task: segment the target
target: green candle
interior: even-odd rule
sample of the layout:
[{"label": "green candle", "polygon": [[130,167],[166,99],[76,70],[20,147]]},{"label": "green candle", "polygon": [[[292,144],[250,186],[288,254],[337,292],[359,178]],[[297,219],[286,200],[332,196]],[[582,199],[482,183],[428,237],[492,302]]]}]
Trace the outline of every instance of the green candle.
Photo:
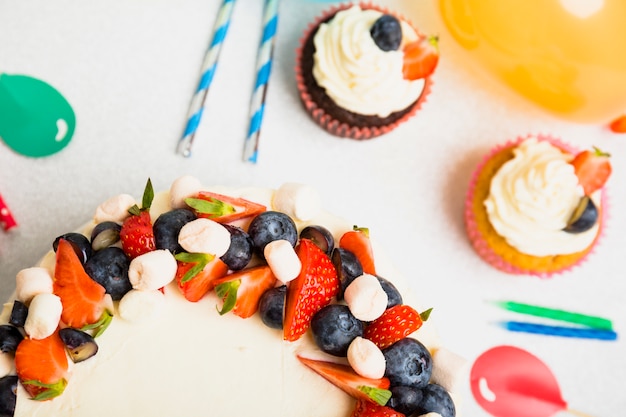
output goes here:
[{"label": "green candle", "polygon": [[612,322],[605,318],[578,313],[564,310],[538,306],[511,301],[500,301],[493,303],[506,310],[514,312],[538,317],[542,317],[565,322],[573,323],[597,329],[609,330],[613,330]]}]

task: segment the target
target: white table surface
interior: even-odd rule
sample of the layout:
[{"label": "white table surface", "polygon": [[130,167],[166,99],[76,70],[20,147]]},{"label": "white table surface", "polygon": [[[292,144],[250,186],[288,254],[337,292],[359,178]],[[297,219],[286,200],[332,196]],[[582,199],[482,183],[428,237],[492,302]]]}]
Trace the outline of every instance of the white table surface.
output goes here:
[{"label": "white table surface", "polygon": [[[439,33],[442,58],[434,79],[433,93],[417,116],[385,137],[363,142],[334,138],[315,125],[301,107],[295,86],[294,57],[304,27],[329,5],[301,0],[283,1],[257,165],[244,164],[241,160],[242,143],[248,127],[247,112],[254,75],[254,62],[260,31],[261,1],[241,0],[237,5],[191,158],[186,159],[173,152],[184,125],[189,101],[195,88],[219,2],[194,0],[168,1],[0,0],[0,72],[31,75],[49,82],[65,95],[77,114],[77,129],[69,147],[51,157],[32,159],[15,154],[0,141],[0,190],[20,225],[9,233],[0,232],[0,298],[6,299],[13,290],[15,274],[47,252],[54,237],[80,226],[102,200],[122,192],[140,196],[148,176],[160,190],[181,174],[193,174],[207,184],[277,186],[286,181],[308,183],[319,190],[328,209],[370,229],[374,239],[389,249],[389,255],[424,301],[436,308],[432,316],[447,347],[473,361],[482,351],[505,343],[525,348],[544,360],[555,373],[570,407],[596,417],[622,416],[626,405],[622,387],[626,379],[626,347],[623,341],[626,291],[626,192],[626,139],[599,126],[581,125],[556,119],[513,94],[472,65],[466,54],[455,44],[440,21],[434,1],[379,1],[405,14],[427,33]],[[492,269],[474,254],[464,234],[463,205],[468,179],[480,159],[494,144],[529,133],[551,133],[581,148],[597,145],[613,154],[614,174],[609,184],[611,215],[602,244],[587,262],[575,270],[548,280],[509,276]],[[486,304],[485,300],[512,299],[611,317],[621,337],[618,342],[600,342],[508,333],[491,323],[512,317]],[[466,391],[462,406],[465,416],[486,416]]]}]

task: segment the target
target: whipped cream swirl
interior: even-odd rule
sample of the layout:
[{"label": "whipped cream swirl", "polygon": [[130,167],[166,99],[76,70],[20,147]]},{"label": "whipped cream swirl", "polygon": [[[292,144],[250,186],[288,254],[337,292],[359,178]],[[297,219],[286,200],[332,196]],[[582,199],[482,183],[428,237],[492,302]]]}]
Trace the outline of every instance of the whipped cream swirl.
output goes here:
[{"label": "whipped cream swirl", "polygon": [[402,36],[402,44],[397,51],[383,51],[375,43],[370,33],[371,27],[383,13],[379,11],[370,9],[362,10],[358,5],[351,8],[337,12],[331,21],[320,25],[314,37],[315,49],[313,75],[318,83],[338,106],[358,114],[385,117],[394,112],[405,109],[418,99],[424,87],[424,79],[412,81],[403,78],[403,47],[408,43],[418,39],[418,33],[407,23],[401,20]]},{"label": "whipped cream swirl", "polygon": [[572,166],[568,161],[572,158],[546,141],[541,141],[535,138],[529,138],[516,147],[513,158],[505,163],[492,178],[489,195],[484,203],[490,222],[499,235],[520,252],[535,256],[547,256],[579,252],[591,245],[598,232],[598,223],[586,232],[575,234],[563,230],[584,193]]}]

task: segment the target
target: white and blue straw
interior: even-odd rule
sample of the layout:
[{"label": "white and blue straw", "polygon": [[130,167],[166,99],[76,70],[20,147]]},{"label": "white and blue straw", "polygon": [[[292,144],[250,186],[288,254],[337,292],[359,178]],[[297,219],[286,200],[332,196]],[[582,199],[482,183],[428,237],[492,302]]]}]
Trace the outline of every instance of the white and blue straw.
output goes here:
[{"label": "white and blue straw", "polygon": [[244,144],[243,160],[247,162],[256,163],[257,161],[260,130],[262,122],[268,83],[271,71],[273,53],[278,23],[278,0],[265,0],[263,16],[263,28],[262,37],[257,55],[256,70],[256,81],[254,90],[252,94],[249,113],[250,123],[247,137]]},{"label": "white and blue straw", "polygon": [[213,79],[217,66],[219,54],[223,45],[230,23],[235,0],[223,0],[222,4],[218,12],[217,18],[214,26],[213,37],[210,45],[205,55],[202,67],[201,76],[197,89],[192,98],[188,114],[187,123],[183,135],[178,144],[178,152],[184,156],[190,157],[193,141],[201,120],[208,91]]}]

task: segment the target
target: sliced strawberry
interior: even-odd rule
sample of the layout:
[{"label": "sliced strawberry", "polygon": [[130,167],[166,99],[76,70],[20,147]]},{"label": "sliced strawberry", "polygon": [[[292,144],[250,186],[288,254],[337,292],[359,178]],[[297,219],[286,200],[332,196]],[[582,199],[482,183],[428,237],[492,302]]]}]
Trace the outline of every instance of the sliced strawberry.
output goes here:
[{"label": "sliced strawberry", "polygon": [[194,198],[187,198],[185,201],[194,211],[198,217],[202,217],[209,218],[219,223],[230,223],[237,220],[255,216],[267,210],[265,206],[242,198],[231,197],[206,191],[202,191]]},{"label": "sliced strawberry", "polygon": [[338,293],[339,283],[336,270],[330,258],[317,246],[310,239],[302,239],[296,247],[296,252],[301,262],[302,267],[299,275],[289,283],[285,303],[284,334],[284,340],[291,341],[297,340],[308,330],[313,315],[331,302],[332,298]]},{"label": "sliced strawberry", "polygon": [[142,208],[135,205],[128,210],[131,215],[124,222],[120,231],[120,237],[122,248],[128,257],[132,259],[148,252],[155,250],[155,241],[152,223],[149,212],[154,196],[154,192],[150,179],[148,179],[144,192],[142,200]]},{"label": "sliced strawberry", "polygon": [[178,266],[175,278],[179,288],[184,296],[188,301],[195,302],[199,301],[202,297],[214,288],[216,280],[225,276],[228,271],[228,266],[220,259],[208,254],[190,253],[181,252],[174,257],[176,257]]},{"label": "sliced strawberry", "polygon": [[389,308],[377,319],[370,323],[366,328],[364,332],[363,337],[375,343],[381,350],[391,345],[409,335],[419,329],[430,313],[430,309],[420,315],[416,310],[407,305],[397,305]]},{"label": "sliced strawberry", "polygon": [[595,191],[603,187],[606,182],[611,175],[612,169],[609,158],[610,154],[603,152],[594,146],[593,150],[587,150],[577,153],[571,163],[574,167],[575,173],[584,189],[585,195],[590,195]]},{"label": "sliced strawberry", "polygon": [[110,296],[106,294],[105,288],[91,278],[85,271],[81,262],[70,243],[64,239],[60,239],[57,248],[53,287],[53,293],[60,297],[63,309],[61,316],[61,321],[70,327],[87,330],[92,329],[96,330],[94,337],[100,335],[110,323],[112,316],[107,309],[111,302]]},{"label": "sliced strawberry", "polygon": [[350,417],[405,417],[404,414],[397,411],[392,408],[380,405],[367,401],[358,400],[356,404],[354,409]]},{"label": "sliced strawberry", "polygon": [[15,364],[17,376],[25,389],[34,400],[49,400],[61,394],[67,385],[68,371],[68,361],[65,346],[57,331],[45,339],[35,339],[25,338],[18,346],[15,355]]},{"label": "sliced strawberry", "polygon": [[376,275],[373,250],[369,236],[369,230],[366,228],[360,228],[354,225],[354,230],[346,232],[340,239],[338,246],[353,253],[361,263],[364,273]]},{"label": "sliced strawberry", "polygon": [[232,313],[242,318],[247,318],[255,314],[258,309],[260,299],[263,294],[270,289],[275,287],[277,280],[269,266],[264,265],[256,267],[238,271],[216,281],[216,293],[224,302],[219,314],[225,314],[232,310]]},{"label": "sliced strawberry", "polygon": [[626,133],[626,115],[622,115],[614,120],[609,124],[609,128],[612,132],[617,133]]},{"label": "sliced strawberry", "polygon": [[381,405],[385,405],[391,396],[391,391],[389,391],[390,381],[385,377],[378,379],[365,378],[357,374],[350,366],[336,363],[317,360],[306,358],[298,355],[298,359],[305,365],[348,394],[357,399]]},{"label": "sliced strawberry", "polygon": [[430,76],[434,72],[439,60],[439,56],[438,37],[434,36],[423,36],[417,41],[407,44],[404,48],[403,77],[408,80],[416,80]]}]

